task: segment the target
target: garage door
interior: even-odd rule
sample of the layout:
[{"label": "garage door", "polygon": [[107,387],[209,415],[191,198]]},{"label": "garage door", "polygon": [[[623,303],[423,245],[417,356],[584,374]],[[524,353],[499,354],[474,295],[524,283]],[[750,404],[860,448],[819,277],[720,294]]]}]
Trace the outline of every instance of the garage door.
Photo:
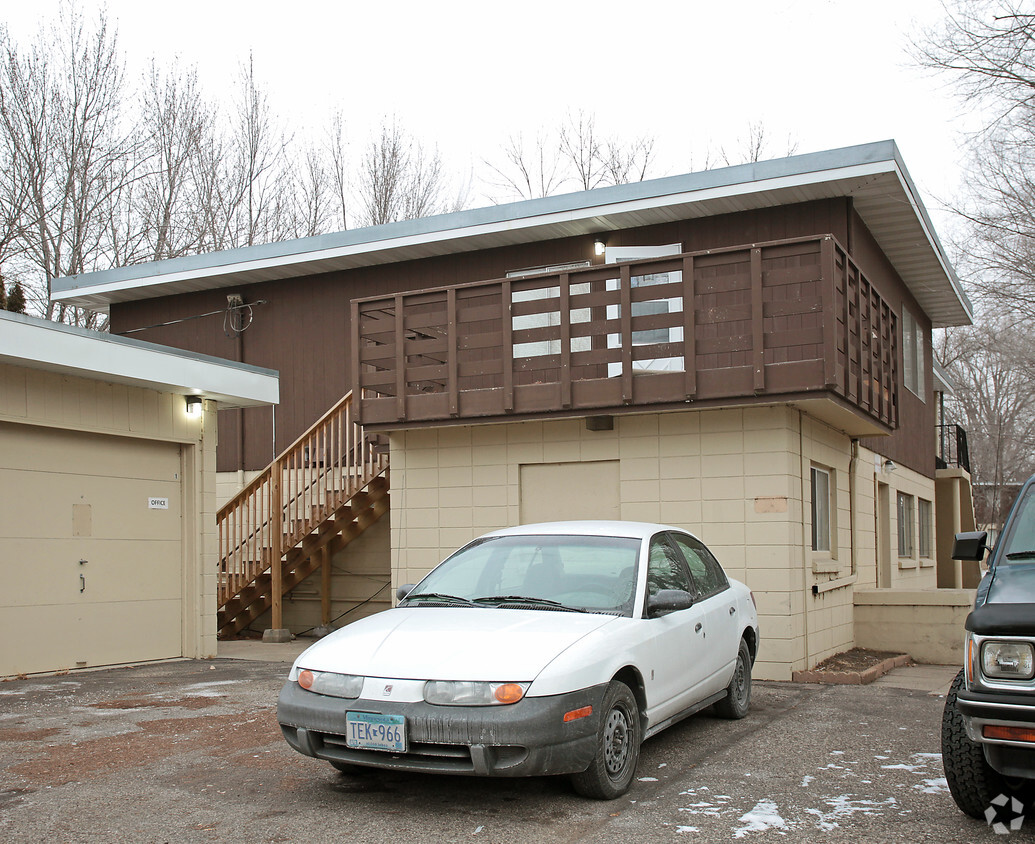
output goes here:
[{"label": "garage door", "polygon": [[180,656],[182,652],[182,543],[179,445],[0,423],[0,543],[4,549],[0,557],[0,674],[46,671]]}]

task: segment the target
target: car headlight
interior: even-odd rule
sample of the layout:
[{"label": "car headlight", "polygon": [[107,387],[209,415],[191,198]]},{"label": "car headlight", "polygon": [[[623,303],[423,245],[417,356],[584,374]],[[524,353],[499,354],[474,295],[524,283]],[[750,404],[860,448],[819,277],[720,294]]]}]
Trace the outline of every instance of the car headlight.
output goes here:
[{"label": "car headlight", "polygon": [[428,681],[424,687],[424,700],[430,704],[462,706],[484,706],[516,703],[522,699],[527,688],[527,684],[460,681]]},{"label": "car headlight", "polygon": [[295,679],[302,688],[315,693],[344,698],[358,698],[363,686],[364,678],[360,676],[300,669]]},{"label": "car headlight", "polygon": [[1035,677],[1035,649],[1031,643],[1015,641],[993,641],[983,641],[981,649],[981,668],[984,675],[990,678],[1027,680]]}]

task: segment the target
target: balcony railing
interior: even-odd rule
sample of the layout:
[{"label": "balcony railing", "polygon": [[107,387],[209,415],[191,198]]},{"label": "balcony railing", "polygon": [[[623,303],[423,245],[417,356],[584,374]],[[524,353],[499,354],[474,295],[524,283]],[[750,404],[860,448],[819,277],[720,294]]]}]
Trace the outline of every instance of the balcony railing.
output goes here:
[{"label": "balcony railing", "polygon": [[969,473],[970,469],[969,451],[967,437],[967,431],[959,425],[954,423],[936,425],[938,439],[936,460],[938,468],[962,468]]},{"label": "balcony railing", "polygon": [[582,415],[653,406],[715,405],[734,400],[775,401],[826,393],[889,430],[897,425],[898,363],[897,317],[833,236],[825,235],[515,278],[500,279],[353,301],[352,311],[352,378],[364,396],[360,408],[363,424],[384,427],[547,414]]}]

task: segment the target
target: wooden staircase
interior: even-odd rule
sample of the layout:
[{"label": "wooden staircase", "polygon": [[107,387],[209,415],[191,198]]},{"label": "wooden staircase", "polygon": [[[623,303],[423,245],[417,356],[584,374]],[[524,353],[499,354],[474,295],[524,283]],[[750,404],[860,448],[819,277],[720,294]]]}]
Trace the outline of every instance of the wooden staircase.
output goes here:
[{"label": "wooden staircase", "polygon": [[[375,436],[367,435],[354,417],[353,394],[349,393],[217,512],[219,550],[217,631],[221,639],[238,633],[272,609],[272,628],[282,629],[282,598],[321,566],[329,576],[330,559],[389,510],[389,486],[387,446]],[[324,578],[325,593],[329,587],[329,577]]]}]

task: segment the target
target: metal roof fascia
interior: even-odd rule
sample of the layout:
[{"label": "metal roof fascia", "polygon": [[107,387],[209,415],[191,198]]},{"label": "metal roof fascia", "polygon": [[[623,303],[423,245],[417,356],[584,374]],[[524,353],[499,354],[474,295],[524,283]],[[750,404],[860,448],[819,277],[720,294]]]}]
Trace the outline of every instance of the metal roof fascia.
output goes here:
[{"label": "metal roof fascia", "polygon": [[[382,252],[441,241],[477,238],[486,235],[582,221],[593,218],[685,204],[696,204],[713,200],[892,172],[895,158],[878,158],[871,161],[838,167],[797,171],[741,181],[727,181],[709,186],[695,187],[669,192],[649,192],[639,197],[630,197],[526,216],[509,216],[502,219],[445,228],[434,228],[388,239],[367,240],[320,250],[286,252],[249,261],[236,261],[231,263],[191,262],[199,264],[178,271],[100,282],[90,286],[72,286],[75,277],[54,280],[54,299],[60,300],[105,294],[130,289],[173,284],[197,279],[201,276],[212,278],[232,273],[244,273],[289,265],[304,260],[308,262],[328,260],[377,251]],[[88,274],[83,279],[160,266],[166,261]],[[687,175],[654,181],[686,180]],[[211,254],[187,257],[195,259],[211,258]],[[690,176],[706,175],[735,167]],[[633,187],[650,184],[634,183]],[[627,189],[630,185],[614,186]]]},{"label": "metal roof fascia", "polygon": [[279,375],[276,371],[125,338],[120,338],[22,315],[2,313],[0,317],[0,360],[8,363],[69,373],[93,380],[114,380],[169,392],[214,398],[228,405],[270,405],[279,403]]}]

